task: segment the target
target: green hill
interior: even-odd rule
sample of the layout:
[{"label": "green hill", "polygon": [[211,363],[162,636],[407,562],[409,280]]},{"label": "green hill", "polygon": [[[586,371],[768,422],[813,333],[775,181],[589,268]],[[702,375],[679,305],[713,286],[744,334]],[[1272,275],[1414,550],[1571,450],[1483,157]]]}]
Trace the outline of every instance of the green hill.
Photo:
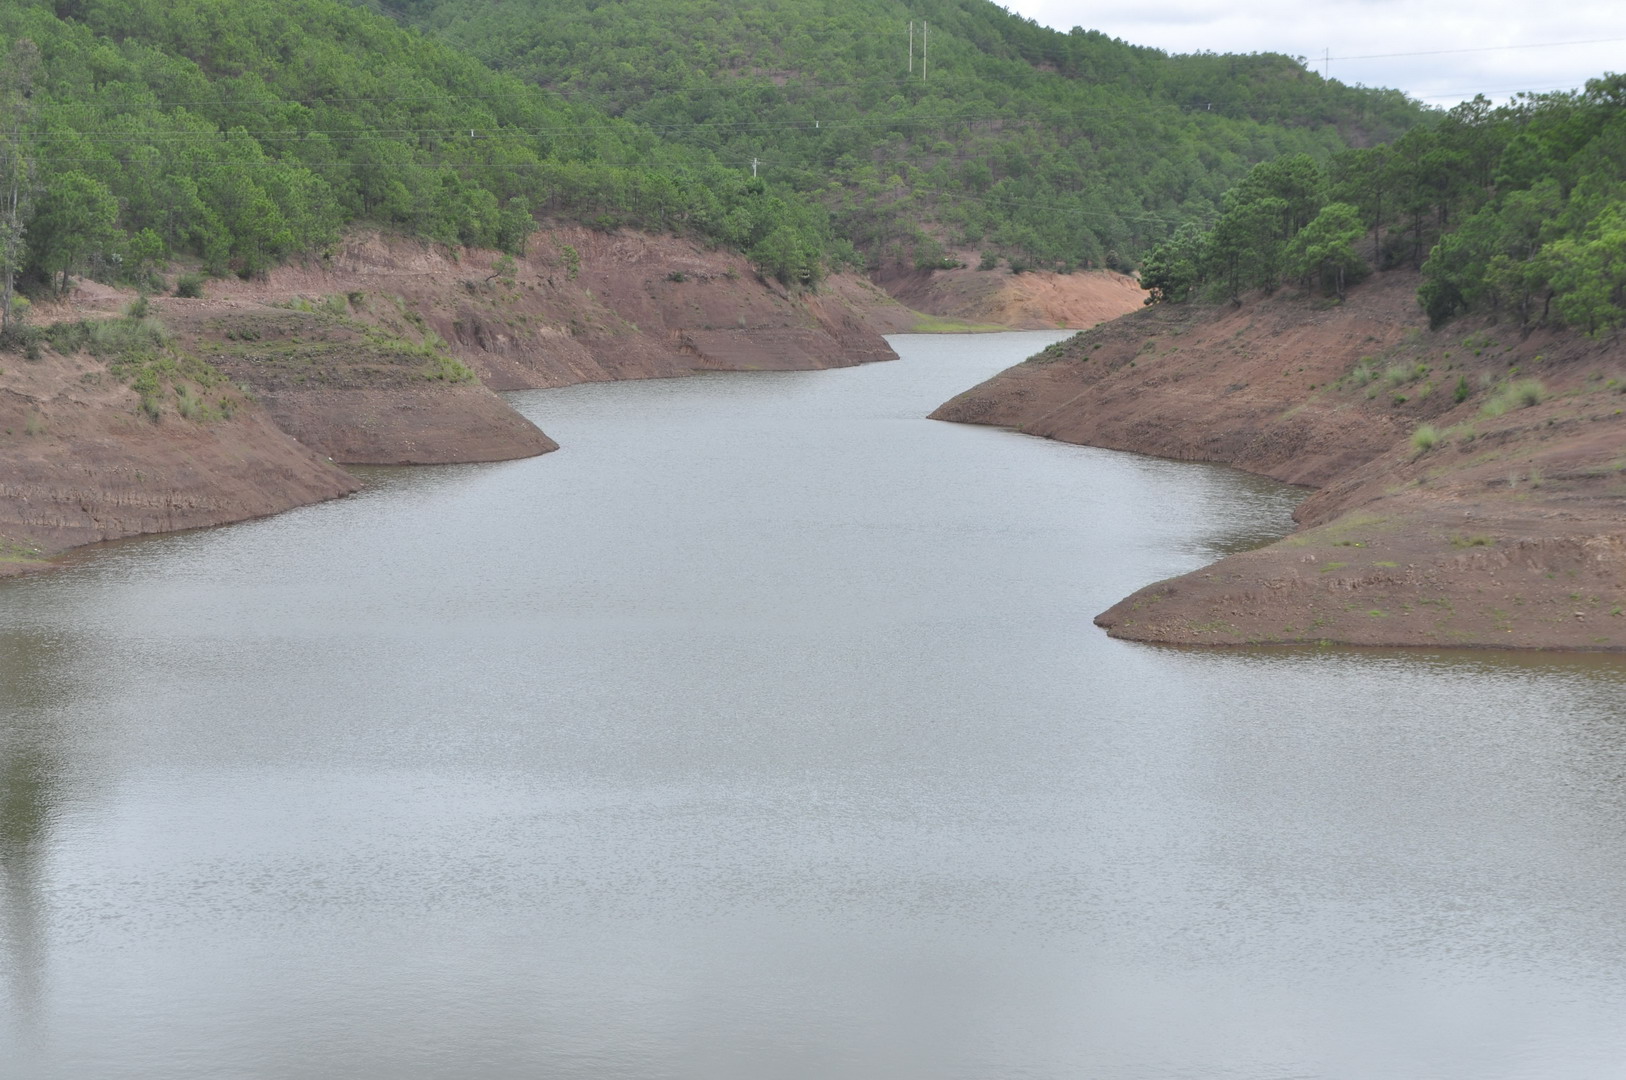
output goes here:
[{"label": "green hill", "polygon": [[686,232],[757,253],[762,264],[787,276],[816,274],[822,255],[841,251],[821,210],[718,163],[704,149],[676,146],[644,127],[552,95],[381,15],[333,0],[15,0],[0,7],[0,266],[41,285],[75,271],[139,282],[173,254],[195,255],[210,272],[252,274],[297,252],[320,252],[347,224],[368,223],[437,241],[517,249],[540,212],[585,222]]},{"label": "green hill", "polygon": [[1183,222],[1211,220],[1225,191],[1258,162],[1297,152],[1323,158],[1337,150],[1391,139],[1424,119],[1425,111],[1398,92],[1353,88],[1323,79],[1293,59],[1270,54],[1172,56],[1088,31],[1054,32],[982,0],[823,0],[815,3],[751,0],[369,0],[512,74],[701,150],[820,199],[831,211],[841,232],[872,257],[933,265],[947,246],[981,248],[1023,265],[1126,265]]},{"label": "green hill", "polygon": [[76,273],[152,285],[154,269],[179,255],[197,259],[207,272],[251,275],[295,254],[322,252],[343,229],[360,223],[438,241],[518,250],[537,216],[687,234],[742,251],[786,283],[812,283],[831,265],[895,262],[942,266],[949,249],[983,249],[985,266],[1129,266],[1183,223],[1213,221],[1226,189],[1256,163],[1302,152],[1318,162],[1351,145],[1372,145],[1414,127],[1426,114],[1401,94],[1330,83],[1281,55],[1171,57],[1088,32],[1054,33],[981,0],[931,0],[915,10],[890,0],[789,4],[771,0],[513,0],[500,4],[455,0],[110,0],[16,0],[0,8],[0,266],[35,291]]},{"label": "green hill", "polygon": [[1154,301],[1177,301],[1199,294],[1218,300],[1290,282],[1342,295],[1345,284],[1376,270],[1406,264],[1423,270],[1419,300],[1436,326],[1465,311],[1491,312],[1528,328],[1536,324],[1564,325],[1595,336],[1626,326],[1626,76],[1609,75],[1590,81],[1584,91],[1526,95],[1497,108],[1481,97],[1454,109],[1439,123],[1410,131],[1393,144],[1339,153],[1323,166],[1308,157],[1288,157],[1259,165],[1224,198],[1223,212],[1211,228],[1187,227],[1149,253],[1141,275]]}]

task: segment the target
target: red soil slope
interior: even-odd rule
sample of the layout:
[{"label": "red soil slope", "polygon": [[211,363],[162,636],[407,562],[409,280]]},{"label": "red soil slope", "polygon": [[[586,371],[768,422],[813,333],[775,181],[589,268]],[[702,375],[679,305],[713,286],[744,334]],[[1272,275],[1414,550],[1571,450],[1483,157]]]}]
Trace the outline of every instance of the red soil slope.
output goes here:
[{"label": "red soil slope", "polygon": [[1089,328],[1141,308],[1146,294],[1133,277],[1111,271],[1084,271],[1066,275],[1037,270],[1016,275],[1007,270],[976,271],[968,269],[936,270],[894,269],[877,274],[876,280],[891,296],[913,310],[968,323],[997,325],[1011,329]]},{"label": "red soil slope", "polygon": [[0,575],[39,567],[41,555],[83,544],[137,534],[190,528],[259,516],[350,493],[360,486],[353,477],[279,428],[263,411],[244,404],[229,417],[196,424],[171,415],[156,423],[141,411],[139,394],[110,376],[104,364],[83,356],[45,356],[35,362],[0,353]]},{"label": "red soil slope", "polygon": [[1428,332],[1414,303],[1415,277],[1391,273],[1354,292],[1345,304],[1282,294],[1233,308],[1159,307],[1080,335],[955,398],[933,414],[940,419],[1005,425],[1046,437],[1189,460],[1224,462],[1279,479],[1320,488],[1297,510],[1300,531],[1265,548],[1228,557],[1204,570],[1142,589],[1097,618],[1115,637],[1188,644],[1330,641],[1378,645],[1626,648],[1626,353],[1621,344],[1475,323]]},{"label": "red soil slope", "polygon": [[[508,264],[491,252],[454,250],[373,235],[353,236],[326,258],[278,269],[262,281],[209,281],[204,299],[162,298],[152,307],[183,353],[208,365],[198,380],[175,374],[144,412],[141,397],[105,362],[82,356],[0,354],[0,575],[40,567],[44,556],[73,546],[123,536],[241,520],[354,491],[358,483],[328,460],[353,463],[440,463],[498,460],[544,453],[556,445],[491,391],[617,379],[677,376],[695,371],[824,368],[893,358],[892,350],[864,320],[867,312],[897,307],[867,283],[843,282],[819,295],[797,295],[759,279],[743,259],[679,239],[556,227],[537,235],[527,258]],[[34,321],[119,317],[134,295],[85,282],[68,301],[38,305]],[[183,417],[176,397],[183,387],[204,405]],[[447,355],[472,368],[479,380],[466,379]]]}]

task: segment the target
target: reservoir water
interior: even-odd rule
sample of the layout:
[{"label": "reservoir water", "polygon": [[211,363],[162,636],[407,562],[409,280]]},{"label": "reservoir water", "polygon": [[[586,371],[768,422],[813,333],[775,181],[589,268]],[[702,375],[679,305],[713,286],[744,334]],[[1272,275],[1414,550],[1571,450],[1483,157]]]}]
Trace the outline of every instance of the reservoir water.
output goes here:
[{"label": "reservoir water", "polygon": [[1089,620],[1130,590],[1283,532],[1299,493],[1224,469],[1164,462],[921,419],[937,404],[1059,335],[895,338],[899,362],[835,371],[586,386],[514,398],[565,449],[540,459],[485,466],[369,471],[362,495],[235,527],[105,546],[52,575],[0,584],[0,1074],[10,1080],[248,1078],[671,1080],[1322,1080],[1591,1080],[1626,1076],[1626,665],[1616,658],[1334,650],[1200,652],[1115,643]]}]

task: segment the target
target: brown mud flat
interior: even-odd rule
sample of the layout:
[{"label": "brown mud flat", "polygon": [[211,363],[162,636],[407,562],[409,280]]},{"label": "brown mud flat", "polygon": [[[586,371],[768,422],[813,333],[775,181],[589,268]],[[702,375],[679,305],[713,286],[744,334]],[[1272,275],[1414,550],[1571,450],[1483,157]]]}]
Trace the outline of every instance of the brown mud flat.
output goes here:
[{"label": "brown mud flat", "polygon": [[1463,321],[1430,333],[1415,305],[1416,276],[1391,272],[1352,292],[1343,304],[1285,294],[1251,300],[1239,307],[1160,306],[1076,336],[944,404],[934,418],[1005,426],[1045,437],[1184,460],[1219,462],[1316,489],[1294,513],[1300,528],[1280,541],[1138,591],[1096,618],[1112,636],[1179,644],[1341,643],[1382,646],[1626,649],[1626,349],[1621,342]]}]

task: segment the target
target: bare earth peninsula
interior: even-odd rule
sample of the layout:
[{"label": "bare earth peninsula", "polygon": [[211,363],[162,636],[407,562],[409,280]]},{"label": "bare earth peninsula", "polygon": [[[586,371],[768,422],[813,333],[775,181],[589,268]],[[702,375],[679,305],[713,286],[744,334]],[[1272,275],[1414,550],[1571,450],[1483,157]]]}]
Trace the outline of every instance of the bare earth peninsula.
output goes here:
[{"label": "bare earth peninsula", "polygon": [[1058,440],[1192,461],[1218,462],[1314,489],[1294,513],[1299,528],[1278,542],[1141,589],[1095,619],[1114,637],[1176,644],[1318,643],[1618,650],[1626,647],[1626,354],[1619,338],[1540,330],[1529,334],[1486,320],[1461,320],[1431,332],[1416,303],[1417,275],[1391,271],[1350,292],[1344,303],[1283,292],[1233,305],[1161,304],[1077,335],[943,404],[933,418],[1001,426]]}]

